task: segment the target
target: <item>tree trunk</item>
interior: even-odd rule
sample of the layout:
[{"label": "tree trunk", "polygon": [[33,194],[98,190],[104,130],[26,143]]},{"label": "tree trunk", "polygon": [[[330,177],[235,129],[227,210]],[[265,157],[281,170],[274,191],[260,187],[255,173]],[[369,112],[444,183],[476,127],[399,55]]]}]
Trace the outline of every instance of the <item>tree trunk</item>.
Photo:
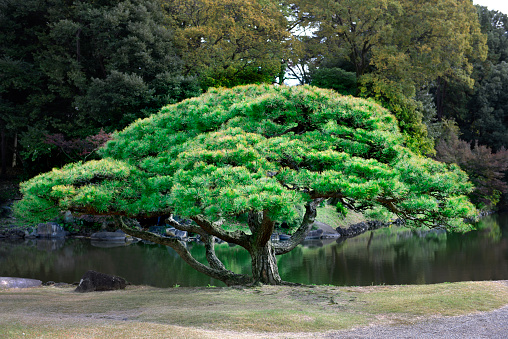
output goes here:
[{"label": "tree trunk", "polygon": [[446,81],[440,77],[437,79],[436,98],[436,104],[437,118],[438,122],[443,120],[444,112],[444,102],[446,94]]},{"label": "tree trunk", "polygon": [[262,247],[253,248],[251,252],[252,268],[252,272],[254,280],[257,283],[269,284],[274,285],[278,285],[283,284],[279,274],[275,253],[275,251],[270,241]]},{"label": "tree trunk", "polygon": [[7,170],[6,149],[6,145],[5,128],[2,128],[0,132],[0,140],[1,138],[0,145],[1,161],[1,165],[0,178],[8,176],[7,175]]},{"label": "tree trunk", "polygon": [[18,141],[18,137],[17,133],[15,133],[14,142],[13,156],[12,161],[12,168],[15,168],[17,165],[17,155]]}]

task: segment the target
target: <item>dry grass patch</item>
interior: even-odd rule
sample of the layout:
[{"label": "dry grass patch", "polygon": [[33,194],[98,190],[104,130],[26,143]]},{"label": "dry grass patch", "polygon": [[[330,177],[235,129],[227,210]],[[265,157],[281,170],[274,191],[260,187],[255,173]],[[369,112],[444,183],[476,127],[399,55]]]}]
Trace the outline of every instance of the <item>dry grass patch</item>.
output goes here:
[{"label": "dry grass patch", "polygon": [[427,285],[395,286],[364,287],[356,290],[351,288],[350,291],[357,291],[359,301],[365,302],[373,313],[384,313],[405,314],[413,316],[427,316],[431,315],[452,316],[492,310],[502,307],[508,303],[508,286],[504,282],[483,281],[481,282],[464,282]]},{"label": "dry grass patch", "polygon": [[252,288],[176,288],[164,289],[141,286],[131,286],[122,291],[78,294],[70,288],[45,287],[29,289],[13,289],[0,291],[0,338],[18,338],[24,336],[42,338],[60,338],[64,337],[81,338],[109,337],[114,338],[128,337],[193,338],[228,338],[265,336],[274,337],[296,337],[374,324],[400,322],[412,322],[429,315],[456,315],[499,308],[508,301],[508,285],[500,282],[469,282],[465,283],[407,286],[349,287],[317,286],[286,287],[280,286],[267,286]]}]

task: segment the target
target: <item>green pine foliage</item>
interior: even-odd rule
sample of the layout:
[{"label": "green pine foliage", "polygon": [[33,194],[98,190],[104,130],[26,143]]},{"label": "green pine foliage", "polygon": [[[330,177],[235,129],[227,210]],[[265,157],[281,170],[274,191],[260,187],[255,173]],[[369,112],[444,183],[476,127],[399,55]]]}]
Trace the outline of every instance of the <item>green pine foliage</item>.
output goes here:
[{"label": "green pine foliage", "polygon": [[277,222],[290,222],[301,217],[301,206],[313,200],[324,198],[336,198],[344,206],[358,210],[377,208],[404,218],[412,225],[442,226],[457,230],[469,229],[462,220],[477,213],[465,195],[473,189],[465,173],[454,165],[449,166],[415,154],[403,146],[403,137],[392,114],[372,101],[342,96],[331,91],[308,86],[294,87],[259,85],[251,85],[225,89],[212,89],[202,96],[164,107],[159,113],[136,121],[113,137],[101,151],[102,160],[71,164],[36,177],[22,184],[23,199],[15,206],[18,214],[40,220],[47,219],[62,209],[91,214],[121,215],[136,218],[174,213],[184,217],[202,217],[212,222],[239,220],[249,211],[261,211]]}]

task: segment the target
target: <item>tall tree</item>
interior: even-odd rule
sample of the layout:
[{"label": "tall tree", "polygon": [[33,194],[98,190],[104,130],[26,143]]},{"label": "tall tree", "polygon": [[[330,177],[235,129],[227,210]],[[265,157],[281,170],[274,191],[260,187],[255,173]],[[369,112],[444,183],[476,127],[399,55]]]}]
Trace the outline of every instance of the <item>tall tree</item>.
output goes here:
[{"label": "tall tree", "polygon": [[50,161],[46,166],[54,166],[55,154],[49,146],[43,142],[45,134],[61,133],[72,138],[83,138],[98,133],[101,128],[108,132],[123,128],[131,122],[151,114],[165,104],[179,101],[187,97],[200,94],[200,90],[194,78],[182,76],[182,63],[173,44],[173,34],[167,27],[167,22],[160,9],[160,2],[155,0],[103,1],[34,0],[29,2],[16,0],[4,0],[0,3],[2,15],[0,22],[4,32],[14,32],[0,37],[2,74],[2,118],[7,124],[8,130],[21,134],[22,153],[26,159]]},{"label": "tall tree", "polygon": [[359,82],[360,95],[374,97],[395,113],[399,120],[401,129],[408,136],[408,144],[424,153],[432,151],[432,141],[427,137],[418,105],[414,100],[416,91],[430,82],[451,77],[458,78],[471,85],[471,60],[473,56],[484,57],[486,52],[484,36],[480,32],[476,10],[469,0],[433,0],[429,1],[383,0],[350,0],[346,1],[324,0],[313,1],[299,0],[293,4],[295,21],[302,25],[307,25],[315,28],[315,36],[319,39],[322,49],[317,52],[314,59],[318,66],[328,59],[337,59],[355,71]]},{"label": "tall tree", "polygon": [[[358,210],[373,209],[393,216],[398,215],[414,226],[443,227],[453,230],[469,229],[463,220],[475,214],[475,209],[465,196],[472,188],[464,172],[454,165],[450,166],[414,154],[401,145],[402,141],[395,118],[386,110],[371,101],[341,96],[332,91],[309,87],[276,87],[262,85],[237,87],[231,90],[213,89],[202,96],[163,108],[160,113],[134,123],[114,137],[102,151],[103,160],[72,164],[38,176],[21,185],[24,198],[16,206],[16,213],[36,219],[52,218],[61,209],[91,214],[118,215],[119,226],[128,234],[172,247],[186,262],[199,271],[229,284],[261,283],[282,284],[275,256],[291,251],[303,240],[314,222],[317,206],[327,199],[333,198],[348,208]],[[136,217],[176,215],[192,220],[193,224],[181,224],[170,217],[168,221],[177,229],[197,233],[206,244],[208,265],[198,262],[178,239],[154,234],[139,226]],[[243,246],[251,254],[252,276],[239,275],[228,270],[214,253],[214,237]],[[293,225],[295,230],[288,242],[274,243],[270,240],[276,224],[285,222]]]},{"label": "tall tree", "polygon": [[49,98],[44,93],[45,84],[43,74],[35,65],[35,58],[38,51],[42,50],[43,46],[38,39],[39,35],[47,34],[47,29],[44,14],[47,7],[46,1],[42,0],[21,1],[9,0],[1,0],[0,5],[0,49],[0,130],[4,136],[2,143],[2,169],[6,170],[8,160],[7,153],[12,156],[12,147],[17,134],[26,131],[28,124],[39,127],[43,124],[41,116],[41,108],[47,104]]},{"label": "tall tree", "polygon": [[508,89],[506,83],[508,79],[508,15],[495,11],[490,11],[484,7],[478,7],[483,32],[487,35],[489,50],[486,61],[477,60],[474,66],[474,76],[476,80],[474,90],[471,90],[453,82],[449,83],[447,88],[449,97],[444,107],[444,115],[457,121],[463,138],[469,142],[485,145],[496,151],[503,147],[508,147],[508,98],[507,94]]},{"label": "tall tree", "polygon": [[460,123],[464,138],[469,141],[475,140],[482,145],[487,145],[491,147],[496,151],[508,146],[508,63],[504,62],[491,66],[488,72],[484,73],[484,77],[478,81],[477,88],[468,105],[469,114],[461,119]]},{"label": "tall tree", "polygon": [[289,37],[287,30],[287,21],[280,5],[276,1],[266,0],[164,0],[164,7],[177,36],[176,42],[181,50],[187,74],[199,74],[203,88],[218,86],[231,87],[235,85],[266,82],[271,83],[283,70],[283,62],[286,41]]}]

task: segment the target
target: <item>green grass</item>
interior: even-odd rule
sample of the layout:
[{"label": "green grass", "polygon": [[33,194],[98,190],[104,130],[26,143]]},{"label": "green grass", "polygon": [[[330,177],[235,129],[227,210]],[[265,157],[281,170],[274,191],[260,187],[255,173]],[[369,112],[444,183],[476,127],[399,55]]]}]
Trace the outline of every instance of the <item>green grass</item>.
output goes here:
[{"label": "green grass", "polygon": [[345,287],[327,286],[265,286],[253,288],[174,288],[164,289],[141,286],[129,286],[126,290],[109,292],[79,294],[68,288],[43,287],[37,288],[0,290],[0,338],[19,338],[24,336],[42,338],[138,337],[233,338],[253,336],[287,337],[289,333],[316,333],[391,322],[410,323],[429,316],[468,314],[472,312],[493,310],[506,304],[508,300],[508,286],[502,282],[465,282],[449,284],[402,286]]},{"label": "green grass", "polygon": [[326,205],[317,209],[317,213],[316,220],[324,223],[334,228],[339,227],[346,228],[350,225],[368,220],[361,214],[353,211],[348,211],[346,217],[342,218],[339,217],[334,206]]}]

